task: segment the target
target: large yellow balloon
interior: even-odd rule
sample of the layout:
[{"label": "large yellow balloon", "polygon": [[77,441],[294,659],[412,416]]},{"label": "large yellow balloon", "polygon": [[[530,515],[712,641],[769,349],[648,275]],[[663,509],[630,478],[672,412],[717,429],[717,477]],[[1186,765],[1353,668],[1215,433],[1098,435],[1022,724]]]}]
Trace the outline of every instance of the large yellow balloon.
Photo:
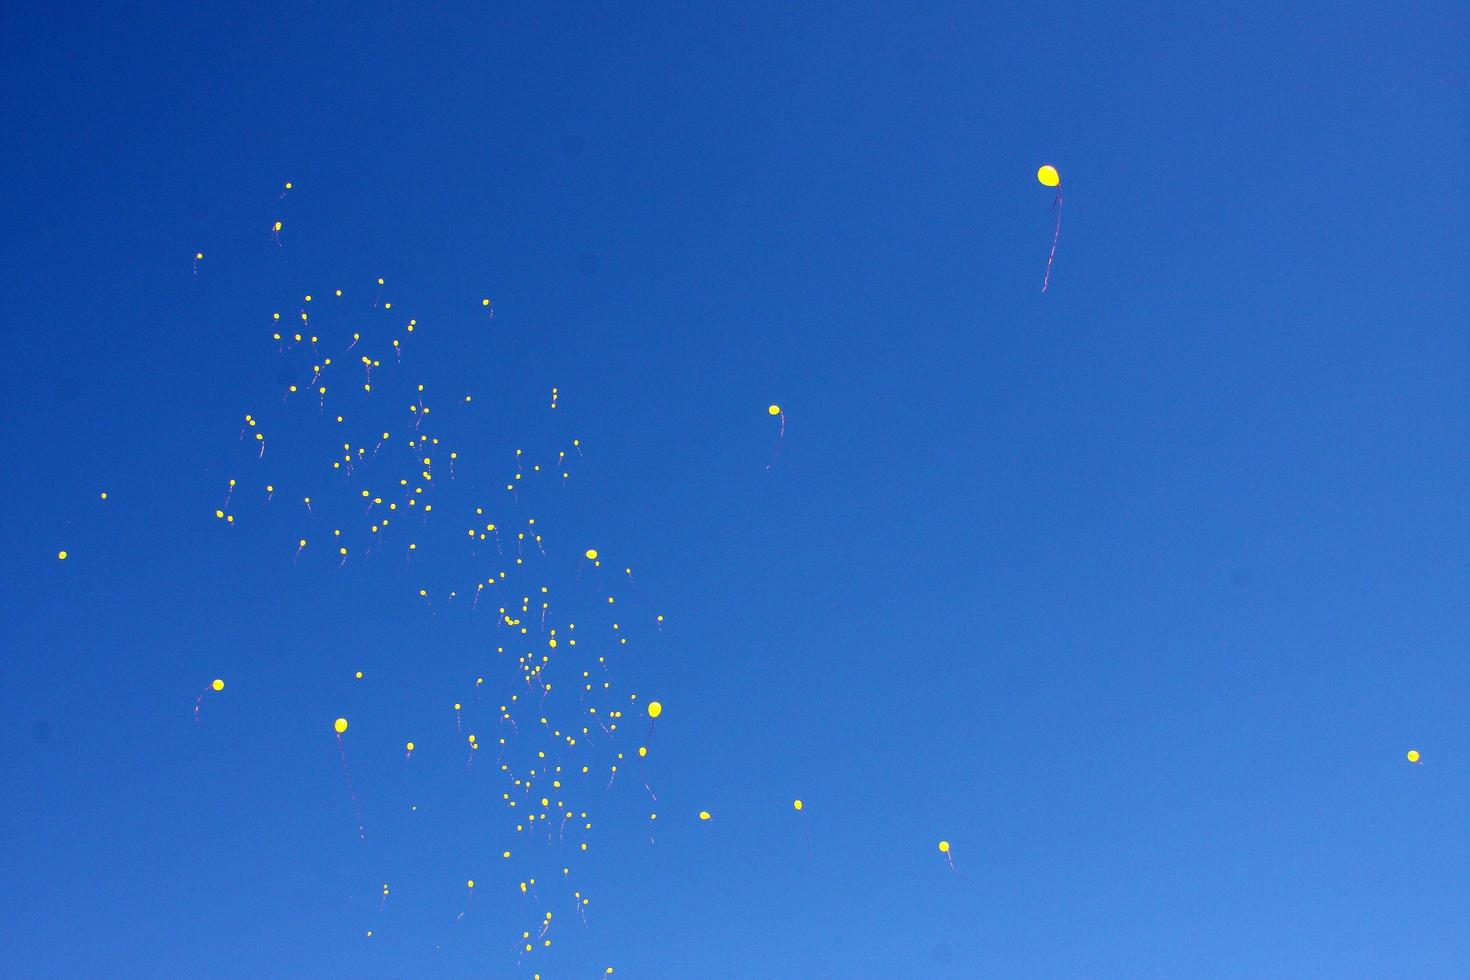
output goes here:
[{"label": "large yellow balloon", "polygon": [[214,691],[218,692],[223,690],[225,686],[225,682],[221,679],[216,679],[212,681],[211,687]]},{"label": "large yellow balloon", "polygon": [[1060,182],[1060,177],[1056,168],[1051,165],[1042,165],[1037,172],[1037,179],[1043,185],[1049,187],[1057,187]]},{"label": "large yellow balloon", "polygon": [[707,811],[699,811],[699,818],[702,822],[711,819],[711,814]]},{"label": "large yellow balloon", "polygon": [[340,716],[334,723],[334,730],[339,734],[345,733],[348,728],[348,720]]},{"label": "large yellow balloon", "polygon": [[768,407],[768,414],[771,416],[777,416],[781,414],[781,409],[779,405],[773,404]]},{"label": "large yellow balloon", "polygon": [[660,716],[662,709],[661,703],[657,701],[651,701],[647,706],[647,713],[651,719],[655,719]]},{"label": "large yellow balloon", "polygon": [[950,846],[949,842],[945,840],[941,840],[938,844],[939,851],[946,854],[950,851]]},{"label": "large yellow balloon", "polygon": [[1418,750],[1408,750],[1407,757],[1408,761],[1412,763],[1418,763],[1421,757]]},{"label": "large yellow balloon", "polygon": [[588,549],[585,553],[585,557],[590,560],[596,560],[598,556],[598,553],[596,549]]}]

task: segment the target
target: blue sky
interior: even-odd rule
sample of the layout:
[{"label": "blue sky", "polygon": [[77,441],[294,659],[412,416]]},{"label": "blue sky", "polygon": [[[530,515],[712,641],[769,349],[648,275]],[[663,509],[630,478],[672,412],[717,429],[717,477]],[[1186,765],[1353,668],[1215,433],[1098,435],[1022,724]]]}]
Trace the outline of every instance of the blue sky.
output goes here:
[{"label": "blue sky", "polygon": [[[7,6],[0,28],[5,197],[3,620],[0,958],[15,975],[435,975],[681,977],[1452,976],[1470,957],[1467,939],[1467,446],[1466,23],[1457,5],[752,5],[611,5]],[[381,275],[388,296],[425,325],[413,370],[485,406],[460,443],[486,460],[583,439],[576,478],[547,505],[547,540],[574,554],[587,541],[635,566],[642,621],[626,677],[666,703],[649,769],[661,797],[658,843],[649,845],[637,783],[615,786],[588,865],[589,927],[558,919],[555,952],[518,967],[510,950],[527,914],[504,867],[489,768],[463,769],[446,705],[495,669],[483,623],[424,611],[397,565],[290,559],[299,517],[243,499],[228,531],[213,518],[227,478],[291,480],[320,420],[282,414],[267,473],[238,448],[242,411],[284,412],[268,313],[340,286],[358,303]],[[1038,293],[1054,215],[1033,173],[1045,161],[1063,173],[1066,216],[1050,293]],[[369,841],[357,841],[329,722],[340,713]],[[780,460],[770,470],[772,401],[788,414]],[[229,683],[194,725],[192,702],[214,675]],[[969,882],[950,876],[934,846],[943,837]],[[806,799],[811,857],[790,799]],[[403,767],[404,733],[425,746]]]}]

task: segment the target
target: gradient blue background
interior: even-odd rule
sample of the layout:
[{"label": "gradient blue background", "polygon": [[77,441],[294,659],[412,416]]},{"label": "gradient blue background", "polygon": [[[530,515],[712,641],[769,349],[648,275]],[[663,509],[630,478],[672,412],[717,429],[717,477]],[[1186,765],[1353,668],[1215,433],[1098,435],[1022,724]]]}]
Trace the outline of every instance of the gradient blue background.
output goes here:
[{"label": "gradient blue background", "polygon": [[[413,843],[388,817],[398,734],[353,743],[373,851],[354,840],[327,721],[347,702],[369,717],[396,712],[348,680],[363,661],[398,673],[403,704],[442,705],[448,669],[411,605],[323,566],[291,567],[278,537],[213,522],[240,412],[274,383],[261,357],[261,316],[298,290],[386,279],[445,342],[434,370],[470,372],[506,396],[502,451],[556,383],[589,449],[575,518],[639,567],[640,585],[671,617],[653,675],[669,709],[659,730],[666,827],[653,848],[631,828],[602,847],[591,927],[543,965],[545,977],[631,977],[1453,976],[1470,963],[1467,498],[1467,24],[1459,4],[640,5],[7,5],[0,18],[3,208],[0,736],[0,971],[13,976],[520,976],[503,940],[524,923],[489,896],[454,930],[467,870],[502,886],[468,809],[459,836]],[[1068,197],[1052,292],[1038,295],[1052,212],[1032,174],[1042,161],[1061,168]],[[464,805],[453,765],[421,790],[440,809]],[[295,181],[283,249],[268,240],[283,179]],[[784,452],[770,472],[770,400],[789,413]],[[196,729],[192,699],[215,674],[231,681]],[[943,836],[973,884],[948,875],[933,843]],[[789,806],[808,799],[812,860]],[[375,917],[380,875],[396,882],[388,917]],[[498,312],[489,330],[475,307],[488,293]]]}]

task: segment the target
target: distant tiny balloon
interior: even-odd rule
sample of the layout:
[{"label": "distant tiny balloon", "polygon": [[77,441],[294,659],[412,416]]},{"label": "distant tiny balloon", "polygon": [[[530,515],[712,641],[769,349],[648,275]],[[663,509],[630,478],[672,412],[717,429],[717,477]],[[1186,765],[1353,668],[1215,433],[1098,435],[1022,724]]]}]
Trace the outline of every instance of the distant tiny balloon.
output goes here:
[{"label": "distant tiny balloon", "polygon": [[336,719],[334,726],[334,730],[339,734],[345,733],[348,728],[348,722],[346,718],[340,717]]}]

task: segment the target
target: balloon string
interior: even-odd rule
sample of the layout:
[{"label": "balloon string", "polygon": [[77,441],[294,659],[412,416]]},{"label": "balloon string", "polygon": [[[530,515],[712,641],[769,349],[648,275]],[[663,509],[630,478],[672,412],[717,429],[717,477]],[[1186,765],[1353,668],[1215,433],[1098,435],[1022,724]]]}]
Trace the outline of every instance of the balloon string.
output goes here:
[{"label": "balloon string", "polygon": [[1048,289],[1050,273],[1057,249],[1062,218],[1063,196],[1059,186],[1054,205],[1057,215],[1054,237],[1046,267],[1042,292],[1045,293]]},{"label": "balloon string", "polygon": [[764,467],[768,470],[772,468],[778,460],[784,438],[785,419],[784,412],[779,413],[779,420],[780,424],[778,434],[778,441],[771,461]]},{"label": "balloon string", "polygon": [[350,773],[345,756],[345,750],[340,732],[337,736],[338,748],[346,783],[353,806],[360,839],[366,839],[362,824],[359,803],[352,785]]}]

